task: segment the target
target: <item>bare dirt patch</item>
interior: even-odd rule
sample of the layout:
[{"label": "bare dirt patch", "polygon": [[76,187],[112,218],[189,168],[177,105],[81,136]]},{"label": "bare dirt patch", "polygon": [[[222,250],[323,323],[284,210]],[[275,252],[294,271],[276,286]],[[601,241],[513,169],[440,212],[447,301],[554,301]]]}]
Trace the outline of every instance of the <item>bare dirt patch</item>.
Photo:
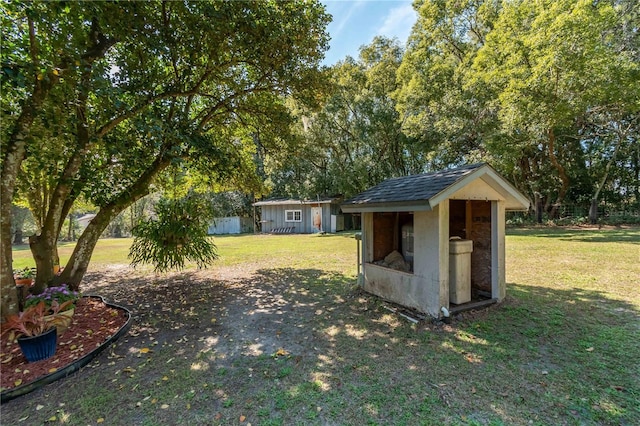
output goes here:
[{"label": "bare dirt patch", "polygon": [[[251,374],[277,379],[287,375],[290,368],[302,367],[305,357],[312,366],[318,353],[328,352],[326,336],[312,324],[318,318],[326,318],[336,308],[322,306],[322,301],[332,290],[318,294],[311,284],[327,272],[319,270],[270,269],[270,264],[262,263],[162,275],[137,271],[125,265],[113,265],[101,271],[88,273],[81,289],[84,295],[101,295],[107,301],[131,310],[133,321],[128,332],[79,372],[2,405],[2,419],[12,425],[25,421],[45,422],[52,418],[77,423],[95,422],[102,406],[126,424],[205,424],[227,424],[231,420],[223,412],[238,400],[231,397],[232,390],[258,394],[263,392],[261,381],[251,381]],[[73,401],[94,394],[96,402],[91,407],[71,409]],[[173,405],[176,398],[190,401],[178,408]],[[200,386],[188,388],[196,376]],[[343,277],[345,289],[354,283]],[[257,367],[266,362],[269,368]],[[239,373],[246,368],[249,375]],[[345,302],[336,295],[336,302]],[[188,405],[189,414],[182,413]]]}]

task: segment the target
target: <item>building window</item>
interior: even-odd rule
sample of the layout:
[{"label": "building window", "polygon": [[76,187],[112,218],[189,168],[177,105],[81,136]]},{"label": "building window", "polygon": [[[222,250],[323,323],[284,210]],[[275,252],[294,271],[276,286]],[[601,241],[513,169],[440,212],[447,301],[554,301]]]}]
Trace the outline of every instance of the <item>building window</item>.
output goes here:
[{"label": "building window", "polygon": [[302,221],[301,216],[302,211],[300,210],[285,210],[285,222],[300,222]]}]

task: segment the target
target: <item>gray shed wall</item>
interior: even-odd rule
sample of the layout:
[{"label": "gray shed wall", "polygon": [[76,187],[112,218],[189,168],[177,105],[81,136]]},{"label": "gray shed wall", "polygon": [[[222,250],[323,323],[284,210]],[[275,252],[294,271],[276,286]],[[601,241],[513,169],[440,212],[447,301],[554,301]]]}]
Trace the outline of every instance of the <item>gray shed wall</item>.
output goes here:
[{"label": "gray shed wall", "polygon": [[233,234],[248,233],[253,231],[253,223],[251,218],[234,216],[232,217],[228,217],[214,218],[208,229],[208,234],[210,235]]},{"label": "gray shed wall", "polygon": [[[293,228],[292,233],[314,233],[312,218],[312,207],[318,206],[322,208],[322,227],[325,232],[331,232],[331,215],[333,211],[339,212],[339,204],[334,204],[324,203],[319,205],[307,204],[267,205],[261,206],[261,230],[265,233],[270,233],[283,228]],[[301,222],[285,222],[285,210],[301,210]]]}]

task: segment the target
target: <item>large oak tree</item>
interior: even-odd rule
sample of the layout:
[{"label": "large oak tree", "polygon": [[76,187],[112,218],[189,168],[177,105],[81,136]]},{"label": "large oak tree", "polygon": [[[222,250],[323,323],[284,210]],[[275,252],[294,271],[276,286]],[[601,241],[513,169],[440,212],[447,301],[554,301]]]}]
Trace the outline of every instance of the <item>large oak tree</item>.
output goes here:
[{"label": "large oak tree", "polygon": [[432,161],[438,167],[475,161],[488,161],[513,180],[520,189],[553,217],[568,197],[577,202],[586,195],[596,207],[605,182],[623,177],[626,169],[634,166],[618,160],[623,152],[635,152],[629,148],[638,137],[634,119],[640,112],[638,17],[637,0],[607,1],[569,0],[530,1],[520,0],[424,0],[414,3],[419,16],[398,73],[403,88],[397,92],[398,105],[405,121],[404,131],[420,140]]},{"label": "large oak tree", "polygon": [[[41,185],[33,186],[38,193],[24,196],[42,203],[31,203],[35,214],[42,219],[39,232],[29,241],[38,269],[35,285],[39,288],[57,280],[77,287],[85,272],[98,237],[113,218],[146,193],[158,175],[171,164],[183,162],[222,179],[237,178],[246,163],[252,133],[272,136],[262,138],[261,144],[281,143],[291,121],[282,99],[293,96],[304,102],[313,102],[318,81],[318,64],[329,44],[325,29],[329,18],[317,1],[259,2],[213,1],[151,1],[147,2],[56,2],[3,3],[2,99],[1,243],[0,273],[3,315],[16,309],[11,256],[11,206],[19,179],[28,180],[39,174]],[[61,277],[53,277],[52,268],[56,255],[56,244],[64,219],[79,196],[87,198],[100,209],[80,238]]]}]

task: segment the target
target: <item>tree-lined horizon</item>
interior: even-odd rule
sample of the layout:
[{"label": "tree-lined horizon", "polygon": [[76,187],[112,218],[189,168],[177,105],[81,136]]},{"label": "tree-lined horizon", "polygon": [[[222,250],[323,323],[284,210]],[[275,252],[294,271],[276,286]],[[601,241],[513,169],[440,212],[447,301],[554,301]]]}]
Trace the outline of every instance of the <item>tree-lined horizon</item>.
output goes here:
[{"label": "tree-lined horizon", "polygon": [[351,196],[389,177],[436,170],[483,161],[490,163],[530,199],[532,207],[554,219],[563,204],[592,206],[592,221],[602,200],[615,205],[640,209],[640,18],[636,1],[525,1],[427,0],[414,3],[419,16],[404,50],[397,41],[378,38],[362,48],[359,58],[347,58],[331,68],[332,93],[321,111],[306,117],[302,161],[286,160],[272,175],[280,195],[314,196],[335,193]]},{"label": "tree-lined horizon", "polygon": [[[636,0],[584,1],[419,0],[414,3],[419,18],[404,49],[398,41],[379,37],[360,49],[360,55],[321,70],[319,64],[328,45],[325,8],[315,1],[277,2],[87,2],[3,4],[2,67],[1,284],[3,313],[16,308],[11,269],[11,201],[30,206],[38,231],[29,240],[38,268],[37,289],[57,281],[79,286],[100,233],[125,209],[150,192],[171,185],[168,174],[187,170],[197,183],[219,191],[236,189],[247,194],[310,197],[335,194],[351,196],[387,178],[486,161],[513,182],[530,200],[537,213],[554,217],[564,203],[591,205],[592,221],[602,200],[639,209],[640,195],[640,19]],[[75,252],[59,278],[52,275],[57,241],[68,213],[80,202],[94,206],[98,215],[80,237]]]}]

